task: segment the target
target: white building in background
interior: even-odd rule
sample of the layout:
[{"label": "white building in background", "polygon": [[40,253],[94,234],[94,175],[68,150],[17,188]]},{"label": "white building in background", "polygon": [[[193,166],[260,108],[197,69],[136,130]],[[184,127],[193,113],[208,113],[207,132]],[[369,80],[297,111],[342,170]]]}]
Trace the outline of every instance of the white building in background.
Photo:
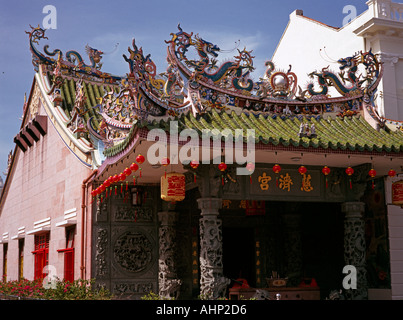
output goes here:
[{"label": "white building in background", "polygon": [[[383,76],[378,88],[378,95],[376,101],[378,115],[386,119],[386,124],[400,126],[402,129],[403,113],[403,3],[395,3],[390,0],[367,0],[368,10],[341,27],[333,27],[303,15],[303,10],[296,10],[290,14],[290,20],[275,51],[271,60],[277,67],[287,70],[291,64],[294,73],[299,76],[298,82],[302,89],[306,87],[307,82],[311,82],[308,74],[315,70],[319,71],[325,67],[329,66],[329,70],[339,72],[338,59],[351,56],[360,51],[366,52],[371,49],[373,53],[379,54],[384,70]],[[369,291],[369,297],[373,299],[403,299],[403,208],[391,205],[391,182],[401,180],[400,176],[394,178],[385,178],[390,253],[391,285],[391,290],[375,290]],[[340,22],[347,16],[340,11]]]},{"label": "white building in background", "polygon": [[[311,72],[329,66],[329,70],[338,71],[337,59],[348,57],[359,51],[367,51],[371,49],[373,53],[380,54],[380,59],[384,64],[384,73],[378,91],[378,112],[380,116],[393,120],[403,120],[403,4],[395,3],[390,0],[371,0],[367,2],[368,9],[347,24],[340,28],[333,27],[305,16],[302,10],[296,10],[290,14],[290,20],[278,45],[273,55],[272,60],[277,67],[287,69],[291,65],[292,71],[299,76],[299,83],[303,88],[310,79],[307,75]],[[340,12],[340,23],[346,15]]]}]

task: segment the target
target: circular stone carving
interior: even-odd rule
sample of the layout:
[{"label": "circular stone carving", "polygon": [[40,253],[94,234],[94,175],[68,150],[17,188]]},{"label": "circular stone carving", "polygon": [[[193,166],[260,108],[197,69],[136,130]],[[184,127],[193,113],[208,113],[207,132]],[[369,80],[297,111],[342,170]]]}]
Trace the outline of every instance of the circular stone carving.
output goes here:
[{"label": "circular stone carving", "polygon": [[115,243],[114,248],[114,257],[117,263],[123,268],[128,271],[133,272],[139,272],[147,268],[147,266],[151,263],[152,259],[152,245],[148,238],[142,233],[128,231],[119,236]]}]

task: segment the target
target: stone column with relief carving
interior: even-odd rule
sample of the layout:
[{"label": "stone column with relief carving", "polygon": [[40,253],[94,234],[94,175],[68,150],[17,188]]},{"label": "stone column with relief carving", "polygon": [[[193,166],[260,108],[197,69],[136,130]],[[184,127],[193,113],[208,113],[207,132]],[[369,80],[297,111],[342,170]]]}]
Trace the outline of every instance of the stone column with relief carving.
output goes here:
[{"label": "stone column with relief carving", "polygon": [[215,299],[223,296],[230,280],[223,276],[223,264],[222,241],[222,221],[218,217],[222,202],[222,198],[201,198],[197,200],[199,209],[201,210],[200,227],[200,293],[204,298]]},{"label": "stone column with relief carving", "polygon": [[165,298],[178,298],[180,293],[180,288],[182,283],[181,279],[177,279],[176,266],[176,232],[175,225],[178,213],[173,211],[164,211],[162,212],[158,212],[158,216],[160,224],[159,231],[159,279],[158,277],[159,285],[159,296]]},{"label": "stone column with relief carving", "polygon": [[362,216],[365,210],[365,204],[362,202],[347,202],[342,204],[342,210],[345,214],[344,231],[344,252],[345,264],[355,266],[357,278],[356,289],[350,289],[346,290],[346,299],[361,300],[368,299],[368,290],[366,276],[366,255],[365,232],[365,223]]}]

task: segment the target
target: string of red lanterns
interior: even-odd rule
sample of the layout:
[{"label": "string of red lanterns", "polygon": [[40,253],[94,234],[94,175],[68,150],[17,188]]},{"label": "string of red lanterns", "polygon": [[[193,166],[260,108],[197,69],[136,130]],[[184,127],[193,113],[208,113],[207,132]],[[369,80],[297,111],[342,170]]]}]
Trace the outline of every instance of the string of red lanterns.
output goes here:
[{"label": "string of red lanterns", "polygon": [[[103,199],[103,194],[105,191],[105,198],[111,195],[114,183],[115,191],[115,195],[117,195],[117,183],[121,181],[121,193],[123,193],[123,183],[132,173],[133,175],[133,184],[136,185],[136,177],[134,173],[139,170],[139,177],[142,176],[140,165],[144,163],[145,159],[143,155],[139,154],[136,158],[136,162],[134,162],[120,174],[117,174],[108,178],[97,188],[91,191],[92,198],[94,198],[100,194],[102,203]],[[350,189],[352,189],[352,181],[351,179],[354,173],[354,170],[350,165],[344,170],[348,177]],[[328,177],[331,171],[331,170],[326,164],[321,171],[326,180],[326,188],[328,188]],[[282,169],[280,165],[277,162],[272,169],[276,176],[276,185],[278,188],[278,175]],[[218,169],[222,172],[222,185],[224,185],[224,173],[227,169],[227,164],[222,162],[218,165]],[[252,183],[252,174],[255,168],[255,164],[249,161],[245,168],[250,172],[250,183]],[[375,169],[371,168],[367,174],[372,178],[372,189],[374,189],[374,179],[377,173]],[[199,162],[193,159],[190,163],[191,168],[195,170],[199,167]],[[298,172],[302,175],[306,174],[307,170],[305,166],[301,165],[298,169]],[[161,164],[165,167],[171,163],[168,157],[162,159]],[[388,177],[395,177],[397,173],[393,168],[388,171]],[[129,182],[126,180],[126,190],[127,192]],[[196,182],[196,174],[194,171],[194,182]],[[165,170],[165,178],[166,176],[166,168]],[[302,180],[302,187],[304,182]]]},{"label": "string of red lanterns", "polygon": [[[103,200],[103,194],[105,191],[105,198],[108,198],[108,192],[111,197],[113,186],[114,184],[115,194],[117,196],[117,191],[118,183],[121,182],[121,193],[123,193],[123,183],[130,175],[140,169],[140,178],[141,176],[141,169],[138,164],[144,163],[145,157],[140,154],[136,158],[137,163],[133,162],[129,167],[124,169],[124,171],[119,174],[115,174],[114,176],[111,176],[104,181],[100,186],[95,189],[91,191],[91,196],[94,198],[99,195],[101,199],[101,204]],[[137,176],[133,175],[133,184],[136,185],[136,177]],[[128,190],[128,186],[129,182],[126,180],[126,191]],[[169,158],[168,161],[169,164]]]}]

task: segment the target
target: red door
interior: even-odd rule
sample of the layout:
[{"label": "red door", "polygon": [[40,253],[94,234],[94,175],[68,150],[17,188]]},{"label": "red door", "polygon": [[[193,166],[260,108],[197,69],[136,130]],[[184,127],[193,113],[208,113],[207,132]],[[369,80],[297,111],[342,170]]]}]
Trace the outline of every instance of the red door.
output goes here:
[{"label": "red door", "polygon": [[64,253],[64,280],[72,283],[74,280],[74,249],[67,249]]},{"label": "red door", "polygon": [[44,271],[44,267],[47,266],[48,262],[49,242],[49,233],[45,233],[47,234],[39,235],[35,236],[35,251],[32,252],[35,254],[34,278],[37,279],[44,279],[46,275],[47,274],[42,271]]}]

